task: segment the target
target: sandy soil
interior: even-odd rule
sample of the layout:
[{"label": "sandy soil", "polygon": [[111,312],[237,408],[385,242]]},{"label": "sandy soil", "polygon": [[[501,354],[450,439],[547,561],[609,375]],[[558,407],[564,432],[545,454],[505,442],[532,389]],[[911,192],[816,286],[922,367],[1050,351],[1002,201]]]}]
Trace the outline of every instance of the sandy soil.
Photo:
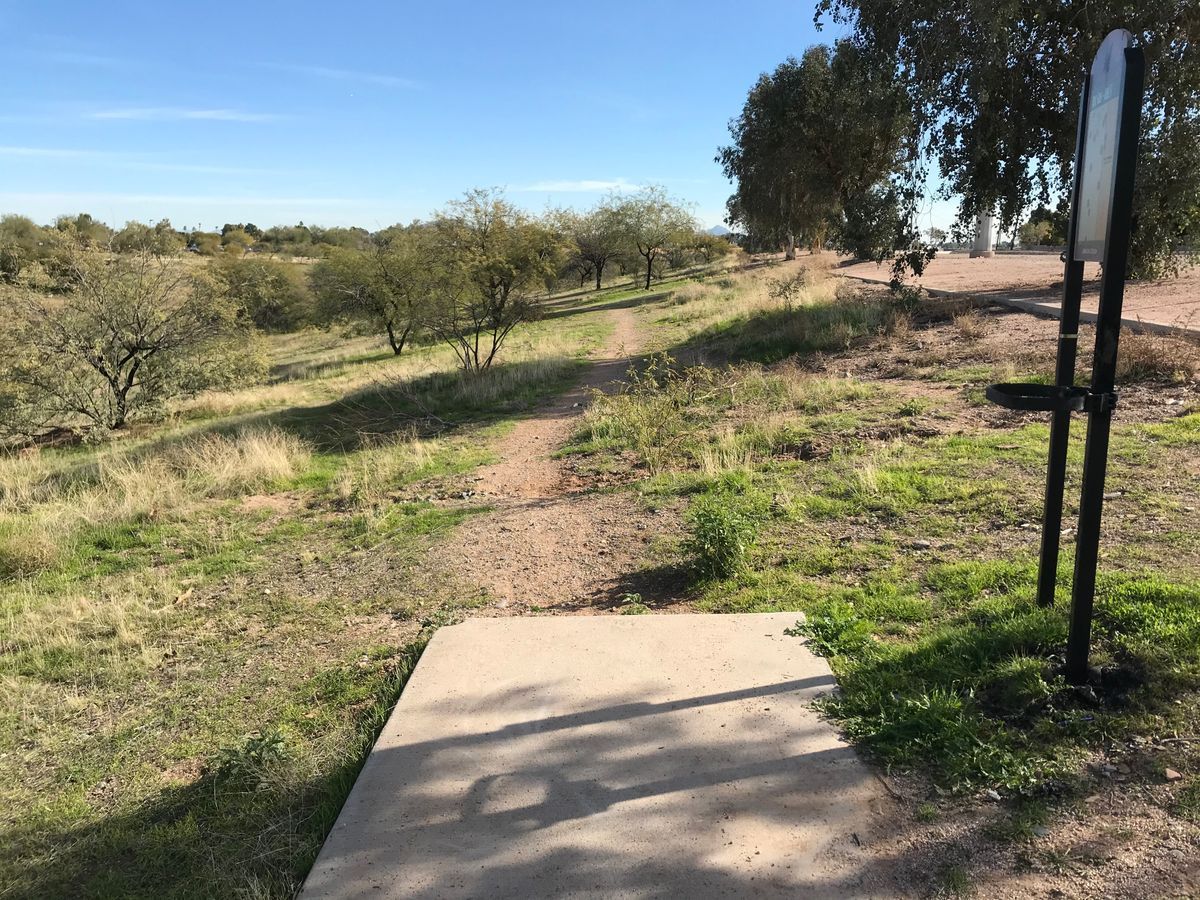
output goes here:
[{"label": "sandy soil", "polygon": [[635,594],[661,611],[683,610],[672,595],[672,574],[646,567],[653,538],[678,529],[671,511],[644,509],[627,495],[589,492],[596,485],[579,477],[571,463],[553,456],[569,439],[594,391],[609,388],[624,375],[631,358],[642,349],[631,307],[610,310],[615,329],[579,385],[521,421],[495,448],[501,461],[483,469],[475,488],[478,496],[496,507],[492,513],[467,520],[438,551],[451,571],[478,584],[502,611],[517,613],[549,606],[557,611],[600,612],[610,611]]},{"label": "sandy soil", "polygon": [[[1037,300],[1058,304],[1064,266],[1055,253],[1000,253],[993,257],[972,259],[964,252],[938,254],[918,283],[927,288],[966,292],[978,295]],[[1186,272],[1178,278],[1161,281],[1129,283],[1126,288],[1123,310],[1126,318],[1200,330],[1200,267]],[[844,265],[836,270],[840,274],[886,280],[889,276],[888,268],[869,262]],[[1099,265],[1088,263],[1085,267],[1084,309],[1095,311],[1099,287]]]}]

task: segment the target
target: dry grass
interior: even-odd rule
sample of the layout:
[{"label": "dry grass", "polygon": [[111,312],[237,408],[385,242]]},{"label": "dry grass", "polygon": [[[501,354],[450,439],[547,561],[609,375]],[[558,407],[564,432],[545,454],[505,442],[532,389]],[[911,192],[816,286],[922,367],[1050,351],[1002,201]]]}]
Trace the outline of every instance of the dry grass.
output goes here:
[{"label": "dry grass", "polygon": [[172,599],[178,596],[178,584],[160,573],[144,572],[112,582],[97,593],[46,594],[26,583],[17,585],[5,595],[6,626],[0,633],[0,652],[19,658],[26,677],[19,684],[8,679],[0,683],[0,696],[11,711],[11,704],[37,704],[38,698],[29,694],[29,687],[39,675],[54,680],[65,659],[73,659],[73,680],[77,686],[90,680],[87,674],[89,661],[96,661],[92,677],[112,678],[144,671],[159,663],[164,651],[151,645],[148,635],[151,623],[169,609]]},{"label": "dry grass", "polygon": [[425,440],[412,436],[401,436],[376,447],[360,452],[337,473],[333,485],[334,494],[345,506],[362,511],[376,510],[390,502],[390,491],[398,479],[410,473],[429,466],[440,448],[440,443],[437,439]]},{"label": "dry grass", "polygon": [[283,483],[300,475],[309,463],[312,451],[297,438],[277,429],[247,429],[230,437],[214,435],[187,441],[159,451],[109,452],[98,457],[91,465],[55,466],[39,452],[0,459],[0,577],[25,577],[47,569],[68,555],[80,528],[128,522],[145,523],[183,520],[206,498],[237,496]]},{"label": "dry grass", "polygon": [[1194,379],[1200,370],[1200,349],[1187,340],[1166,335],[1126,331],[1122,334],[1118,356],[1118,380],[1160,380],[1182,383]]},{"label": "dry grass", "polygon": [[[676,339],[687,339],[732,320],[746,320],[764,312],[830,301],[837,295],[837,281],[818,269],[788,269],[758,269],[727,275],[706,282],[685,285],[674,291],[670,303],[664,307],[665,319],[682,328],[670,336]],[[798,285],[802,282],[802,287],[781,292],[780,284]]]},{"label": "dry grass", "polygon": [[277,429],[244,430],[233,437],[211,436],[185,446],[167,463],[173,466],[179,478],[207,496],[234,496],[270,487],[295,478],[307,467],[311,459],[311,451],[299,438]]},{"label": "dry grass", "polygon": [[990,330],[990,322],[976,309],[970,309],[954,314],[953,323],[959,335],[964,341],[973,342],[981,340],[987,336]]}]

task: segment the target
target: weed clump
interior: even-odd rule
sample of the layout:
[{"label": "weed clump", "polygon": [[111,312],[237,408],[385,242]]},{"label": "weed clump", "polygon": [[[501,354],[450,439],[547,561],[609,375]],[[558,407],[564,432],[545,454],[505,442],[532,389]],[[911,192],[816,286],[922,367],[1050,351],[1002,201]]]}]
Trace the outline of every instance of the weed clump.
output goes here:
[{"label": "weed clump", "polygon": [[843,599],[834,599],[822,604],[803,621],[799,622],[785,633],[791,636],[807,637],[809,646],[816,652],[829,658],[862,651],[872,643],[873,623],[860,617],[849,602]]}]

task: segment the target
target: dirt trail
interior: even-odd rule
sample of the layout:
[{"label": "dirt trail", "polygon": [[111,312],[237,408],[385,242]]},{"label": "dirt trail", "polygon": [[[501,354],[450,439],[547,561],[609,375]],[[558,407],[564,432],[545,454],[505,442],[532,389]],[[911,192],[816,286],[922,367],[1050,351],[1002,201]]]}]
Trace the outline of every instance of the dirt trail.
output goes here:
[{"label": "dirt trail", "polygon": [[619,604],[626,594],[641,594],[646,601],[661,599],[661,579],[643,571],[648,547],[654,536],[675,526],[670,514],[647,512],[625,495],[588,493],[588,480],[579,476],[569,462],[553,456],[569,440],[595,389],[605,389],[623,376],[630,360],[642,347],[632,308],[611,309],[614,330],[581,382],[574,388],[522,420],[495,448],[501,461],[482,470],[475,489],[496,507],[492,513],[466,521],[442,547],[446,563],[459,575],[485,589],[499,608],[518,612],[533,606],[583,612],[603,612]]}]

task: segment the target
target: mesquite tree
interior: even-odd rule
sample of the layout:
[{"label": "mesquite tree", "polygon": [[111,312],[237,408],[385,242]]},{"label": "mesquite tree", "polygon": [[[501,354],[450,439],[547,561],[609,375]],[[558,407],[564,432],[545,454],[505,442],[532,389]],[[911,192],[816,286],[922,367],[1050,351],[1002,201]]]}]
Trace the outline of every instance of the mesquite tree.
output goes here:
[{"label": "mesquite tree", "polygon": [[67,260],[69,290],[59,296],[21,290],[12,297],[13,323],[3,336],[5,365],[0,371],[0,422],[11,431],[32,435],[47,427],[75,428],[87,424],[109,429],[122,429],[135,415],[148,415],[173,398],[238,383],[262,372],[251,322],[210,277],[195,274],[177,260],[160,257],[147,247],[126,255],[113,256],[91,252],[76,252]]},{"label": "mesquite tree", "polygon": [[689,240],[696,230],[695,219],[682,204],[670,197],[662,187],[649,186],[621,201],[617,209],[629,244],[641,258],[645,267],[644,289],[650,289],[656,263],[680,242]]},{"label": "mesquite tree", "polygon": [[432,224],[432,299],[424,321],[432,333],[451,346],[465,371],[476,374],[490,368],[509,333],[523,322],[536,318],[541,313],[532,292],[558,271],[562,248],[554,231],[520,211],[495,190],[473,190],[436,216]]},{"label": "mesquite tree", "polygon": [[310,285],[326,320],[351,319],[365,320],[386,333],[389,345],[395,355],[401,355],[410,338],[420,329],[432,289],[428,240],[419,227],[390,229],[379,236],[374,247],[367,249],[333,249],[328,257],[315,265],[310,274]]}]

